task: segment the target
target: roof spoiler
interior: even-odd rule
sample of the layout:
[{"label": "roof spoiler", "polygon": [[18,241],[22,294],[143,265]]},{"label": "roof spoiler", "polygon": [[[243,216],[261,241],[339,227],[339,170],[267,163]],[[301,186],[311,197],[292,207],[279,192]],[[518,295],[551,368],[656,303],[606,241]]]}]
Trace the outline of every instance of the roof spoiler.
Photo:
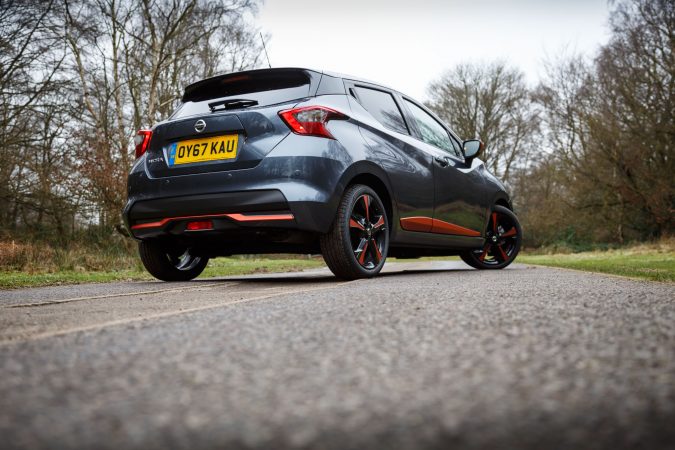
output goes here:
[{"label": "roof spoiler", "polygon": [[187,86],[182,97],[182,102],[197,102],[255,92],[301,86],[307,84],[309,85],[308,98],[318,95],[345,94],[344,84],[341,78],[313,70],[302,68],[274,68],[243,71],[220,75],[193,83]]},{"label": "roof spoiler", "polygon": [[321,78],[321,73],[302,68],[276,68],[272,69],[264,69],[236,72],[217,76],[199,81],[189,85],[185,89],[182,99],[183,102],[196,102],[236,95],[240,95],[253,92],[257,92],[309,85],[308,95],[315,92]]}]

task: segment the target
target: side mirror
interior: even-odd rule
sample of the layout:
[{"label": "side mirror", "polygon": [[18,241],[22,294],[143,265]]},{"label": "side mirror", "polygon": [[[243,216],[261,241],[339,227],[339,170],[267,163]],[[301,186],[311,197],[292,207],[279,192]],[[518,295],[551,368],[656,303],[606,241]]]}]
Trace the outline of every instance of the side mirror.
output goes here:
[{"label": "side mirror", "polygon": [[463,142],[463,151],[466,162],[470,162],[474,158],[484,149],[484,145],[482,141],[477,139],[473,139],[471,140],[467,140]]}]

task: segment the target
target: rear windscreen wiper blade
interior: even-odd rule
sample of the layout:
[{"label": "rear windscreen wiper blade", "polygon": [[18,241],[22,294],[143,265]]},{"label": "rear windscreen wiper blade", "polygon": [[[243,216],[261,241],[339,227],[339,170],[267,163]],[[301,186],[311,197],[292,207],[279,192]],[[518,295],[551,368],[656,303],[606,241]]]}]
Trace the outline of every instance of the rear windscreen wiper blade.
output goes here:
[{"label": "rear windscreen wiper blade", "polygon": [[246,99],[229,99],[208,103],[209,108],[213,112],[221,110],[225,110],[234,109],[244,108],[258,105],[258,101],[254,100]]}]

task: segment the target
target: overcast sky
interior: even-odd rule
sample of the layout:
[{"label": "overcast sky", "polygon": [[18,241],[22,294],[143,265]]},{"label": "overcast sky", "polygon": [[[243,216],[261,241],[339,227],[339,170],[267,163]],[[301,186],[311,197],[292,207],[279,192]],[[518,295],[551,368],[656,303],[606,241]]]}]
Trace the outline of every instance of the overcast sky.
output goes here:
[{"label": "overcast sky", "polygon": [[421,100],[426,100],[426,89],[429,83],[455,64],[467,61],[491,61],[500,58],[523,69],[530,83],[535,84],[542,73],[541,62],[565,49],[591,54],[609,38],[607,23],[609,8],[606,0],[406,0],[266,0],[258,20],[263,31],[272,34],[267,45],[273,67],[296,66],[321,69],[363,77],[394,88]]}]

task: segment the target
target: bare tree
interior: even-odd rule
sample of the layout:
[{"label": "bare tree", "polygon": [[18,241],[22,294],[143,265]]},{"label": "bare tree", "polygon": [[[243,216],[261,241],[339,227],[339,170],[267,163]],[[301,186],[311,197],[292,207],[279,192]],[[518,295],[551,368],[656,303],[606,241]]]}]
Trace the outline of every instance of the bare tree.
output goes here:
[{"label": "bare tree", "polygon": [[538,89],[536,97],[544,109],[546,143],[552,149],[566,182],[562,188],[568,193],[565,205],[550,205],[549,208],[567,208],[570,221],[594,231],[591,237],[597,240],[622,241],[672,233],[674,224],[675,166],[674,158],[675,124],[673,119],[675,64],[673,58],[673,46],[675,42],[675,7],[668,1],[620,2],[612,16],[613,37],[592,63],[578,57],[566,58],[549,65],[547,77]]},{"label": "bare tree", "polygon": [[596,63],[598,99],[598,110],[589,125],[600,157],[612,169],[611,188],[615,190],[622,204],[646,219],[644,223],[633,223],[640,231],[656,235],[672,232],[675,224],[675,101],[675,3],[665,0],[638,0],[619,4],[612,17],[613,38],[601,51]]},{"label": "bare tree", "polygon": [[430,98],[429,106],[463,138],[480,138],[486,143],[485,158],[488,165],[494,173],[508,180],[515,165],[526,162],[532,150],[532,137],[537,130],[538,122],[536,111],[531,107],[530,94],[521,71],[509,67],[502,62],[490,64],[462,64],[449,71],[442,77],[430,85],[428,91]]},{"label": "bare tree", "polygon": [[[255,55],[259,50],[254,41],[245,37],[258,31],[246,19],[256,11],[257,3],[251,0],[93,0],[89,1],[65,0],[66,39],[69,45],[71,72],[76,75],[81,89],[81,108],[72,113],[82,125],[76,132],[76,137],[86,150],[80,160],[79,170],[87,180],[92,202],[101,205],[100,223],[113,225],[119,222],[119,214],[124,203],[126,175],[132,162],[130,143],[136,130],[166,118],[176,106],[183,87],[190,82],[234,67],[243,68],[257,64],[257,56],[244,60],[241,55]],[[242,50],[234,59],[224,50],[228,46]]]},{"label": "bare tree", "polygon": [[125,199],[126,175],[133,160],[131,143],[135,131],[167,117],[175,107],[186,84],[217,73],[254,67],[259,61],[260,43],[256,38],[258,31],[252,22],[260,0],[0,0],[0,171],[0,233],[4,236],[18,229],[31,232],[55,230],[54,236],[67,238],[67,231],[75,228],[76,220],[93,219],[104,228],[116,225]]},{"label": "bare tree", "polygon": [[72,162],[70,152],[53,149],[62,141],[64,124],[67,116],[63,104],[63,96],[67,94],[70,82],[63,74],[63,64],[66,54],[59,21],[60,3],[54,0],[48,2],[32,1],[0,1],[0,161],[0,227],[10,229],[28,225],[39,228],[47,224],[63,228],[70,206],[69,197],[61,187],[59,174],[67,171]]}]

